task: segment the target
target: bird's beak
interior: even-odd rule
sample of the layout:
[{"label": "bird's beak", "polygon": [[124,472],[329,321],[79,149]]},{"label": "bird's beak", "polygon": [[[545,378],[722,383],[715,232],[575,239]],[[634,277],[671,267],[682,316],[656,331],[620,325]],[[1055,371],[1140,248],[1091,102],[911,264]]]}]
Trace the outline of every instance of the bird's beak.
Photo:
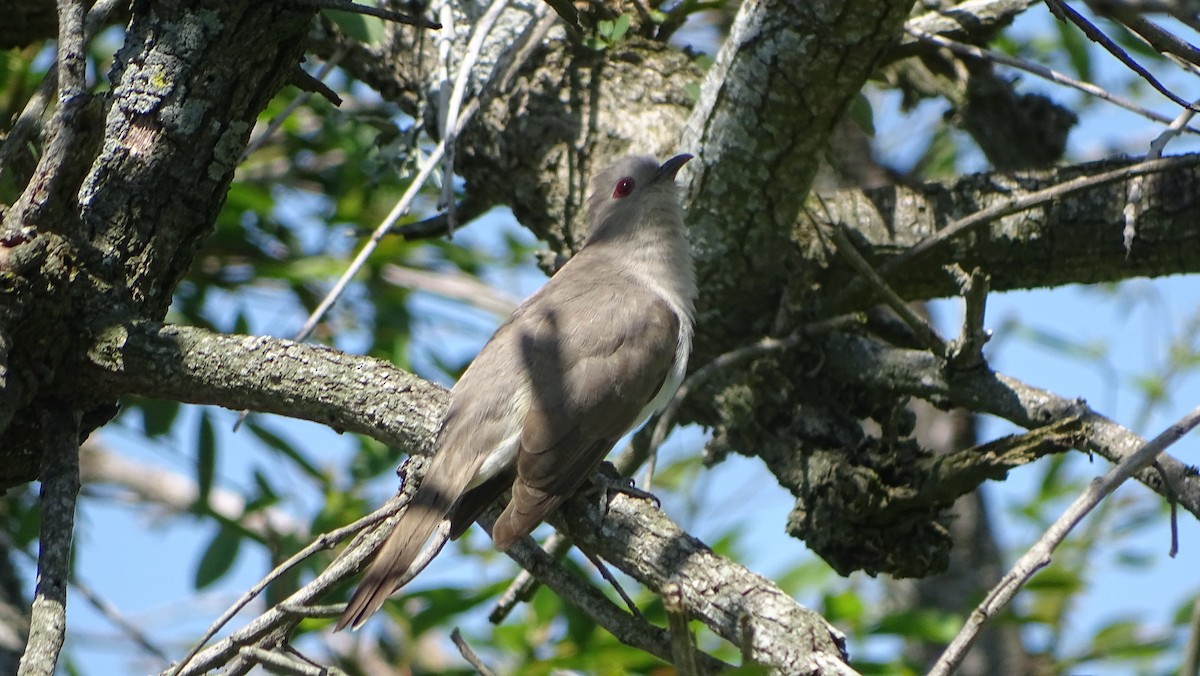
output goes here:
[{"label": "bird's beak", "polygon": [[693,159],[693,155],[685,153],[671,158],[662,164],[655,175],[653,182],[656,183],[663,180],[669,181],[673,181],[680,168],[690,160]]}]

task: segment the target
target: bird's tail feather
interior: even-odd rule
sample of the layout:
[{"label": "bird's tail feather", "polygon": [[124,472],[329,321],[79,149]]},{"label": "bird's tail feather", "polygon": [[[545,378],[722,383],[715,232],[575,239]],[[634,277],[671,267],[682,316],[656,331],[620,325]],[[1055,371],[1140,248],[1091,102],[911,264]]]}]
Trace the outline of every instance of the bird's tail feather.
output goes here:
[{"label": "bird's tail feather", "polygon": [[357,629],[383,605],[417,558],[430,536],[446,518],[464,487],[465,481],[457,476],[446,476],[447,472],[440,472],[436,458],[413,499],[367,570],[363,578],[337,623],[336,631],[348,626]]}]

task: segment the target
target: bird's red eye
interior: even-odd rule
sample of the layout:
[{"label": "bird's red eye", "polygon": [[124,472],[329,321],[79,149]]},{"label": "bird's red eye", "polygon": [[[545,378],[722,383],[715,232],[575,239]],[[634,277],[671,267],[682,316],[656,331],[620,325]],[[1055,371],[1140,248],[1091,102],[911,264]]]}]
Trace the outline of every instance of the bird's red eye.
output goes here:
[{"label": "bird's red eye", "polygon": [[613,193],[613,199],[619,199],[629,195],[633,190],[635,186],[635,181],[630,177],[625,177],[620,179],[617,183]]}]

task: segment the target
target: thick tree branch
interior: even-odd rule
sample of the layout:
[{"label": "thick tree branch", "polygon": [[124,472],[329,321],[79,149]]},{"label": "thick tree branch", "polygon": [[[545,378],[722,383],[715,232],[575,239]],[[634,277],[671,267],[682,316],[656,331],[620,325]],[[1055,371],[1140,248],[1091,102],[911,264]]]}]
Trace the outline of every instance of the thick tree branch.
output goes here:
[{"label": "thick tree branch", "polygon": [[[994,210],[994,216],[887,275],[889,286],[909,301],[957,294],[958,282],[944,267],[955,263],[967,269],[979,267],[990,276],[992,290],[1002,290],[1112,281],[1137,276],[1157,276],[1200,271],[1200,257],[1180,254],[1200,250],[1200,233],[1193,225],[1200,217],[1200,193],[1192,188],[1200,179],[1200,154],[1166,158],[1144,166],[1155,170],[1144,178],[1144,210],[1139,217],[1139,233],[1130,254],[1125,251],[1122,236],[1126,198],[1138,162],[1108,161],[1016,175],[996,173],[967,176],[946,184],[928,184],[917,187],[898,186],[870,191],[848,190],[813,201],[804,216],[805,226],[823,230],[850,224],[864,253],[881,268],[954,222],[960,222],[977,213]],[[821,283],[829,289],[844,289],[856,273],[823,253],[814,252],[829,265]],[[1079,190],[1067,190],[1073,184],[1106,173],[1114,179]]]},{"label": "thick tree branch", "polygon": [[886,50],[895,43],[911,3],[903,0],[854,0],[850,2],[816,3],[791,0],[756,0],[743,3],[730,33],[706,77],[682,138],[681,147],[698,154],[687,206],[690,235],[697,252],[697,273],[703,292],[697,310],[696,362],[704,363],[716,355],[752,341],[747,333],[767,334],[778,313],[796,250],[807,251],[804,240],[817,240],[817,231],[795,232],[793,228],[831,132]]},{"label": "thick tree branch", "polygon": [[577,498],[551,522],[562,529],[580,547],[605,558],[658,594],[669,584],[677,584],[688,615],[703,622],[722,637],[740,647],[751,661],[783,669],[788,673],[836,674],[849,672],[845,662],[843,636],[816,613],[800,605],[770,581],[714,553],[708,546],[686,533],[648,501],[616,493],[608,502],[606,512],[601,515],[595,501]]},{"label": "thick tree branch", "polygon": [[114,325],[101,334],[89,354],[103,387],[112,391],[180,401],[275,413],[325,424],[335,429],[363,433],[409,452],[427,453],[446,405],[446,390],[380,360],[346,354],[329,348],[268,337],[219,335],[202,329],[143,323]]}]

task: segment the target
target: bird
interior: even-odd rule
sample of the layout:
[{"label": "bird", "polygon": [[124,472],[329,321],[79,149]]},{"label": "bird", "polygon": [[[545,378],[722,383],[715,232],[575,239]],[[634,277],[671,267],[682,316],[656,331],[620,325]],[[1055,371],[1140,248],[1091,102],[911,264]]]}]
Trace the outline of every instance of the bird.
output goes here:
[{"label": "bird", "polygon": [[494,333],[451,390],[447,412],[436,437],[435,452],[412,500],[370,565],[335,627],[359,627],[384,604],[437,528],[449,520],[449,538],[458,538],[489,505],[511,488],[511,497],[491,529],[494,546],[502,552],[526,535],[583,485],[619,440],[668,404],[684,377],[691,348],[697,287],[675,174],[694,156],[684,153],[660,163],[648,156],[626,155],[593,176],[586,205],[587,229],[583,245],[541,288],[522,303]]}]

